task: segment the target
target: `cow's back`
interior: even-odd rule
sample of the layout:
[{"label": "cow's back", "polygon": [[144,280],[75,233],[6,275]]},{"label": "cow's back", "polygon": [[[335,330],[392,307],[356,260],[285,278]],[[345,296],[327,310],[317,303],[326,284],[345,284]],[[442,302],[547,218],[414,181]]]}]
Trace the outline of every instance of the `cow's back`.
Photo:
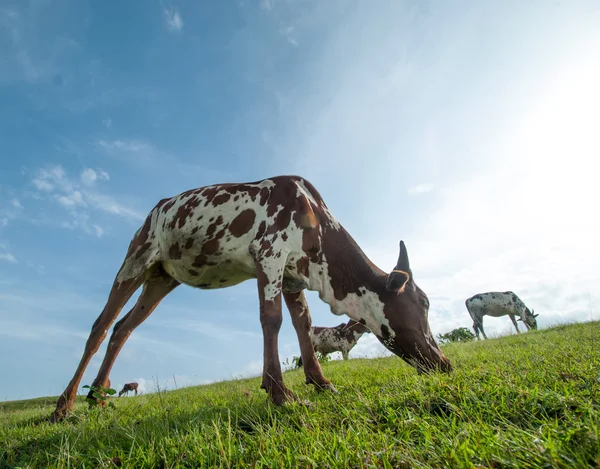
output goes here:
[{"label": "cow's back", "polygon": [[489,292],[476,294],[466,300],[465,302],[467,309],[472,316],[476,315],[481,316],[485,315],[495,317],[503,316],[508,314],[513,315],[519,315],[519,304],[522,303],[515,293],[509,291],[505,292]]},{"label": "cow's back", "polygon": [[146,264],[161,262],[166,272],[180,282],[200,288],[221,288],[234,285],[256,276],[253,251],[263,250],[263,257],[279,258],[283,252],[303,256],[302,231],[306,223],[318,223],[314,218],[307,221],[306,216],[311,214],[311,203],[322,203],[319,194],[310,192],[311,187],[301,178],[293,176],[283,176],[251,183],[212,185],[185,192],[171,198],[161,200],[150,213],[144,225],[136,235],[144,239],[137,244],[143,247],[131,254],[138,257]]}]

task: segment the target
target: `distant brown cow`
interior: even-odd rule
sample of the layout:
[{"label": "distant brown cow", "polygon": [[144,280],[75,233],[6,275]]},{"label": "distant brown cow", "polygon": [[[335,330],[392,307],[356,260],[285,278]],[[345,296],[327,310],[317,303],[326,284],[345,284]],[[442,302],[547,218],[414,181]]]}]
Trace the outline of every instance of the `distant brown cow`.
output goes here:
[{"label": "distant brown cow", "polygon": [[137,381],[132,383],[126,383],[123,388],[119,393],[119,397],[123,395],[124,394],[128,394],[129,391],[134,391],[134,392],[137,397],[138,391],[138,385]]}]

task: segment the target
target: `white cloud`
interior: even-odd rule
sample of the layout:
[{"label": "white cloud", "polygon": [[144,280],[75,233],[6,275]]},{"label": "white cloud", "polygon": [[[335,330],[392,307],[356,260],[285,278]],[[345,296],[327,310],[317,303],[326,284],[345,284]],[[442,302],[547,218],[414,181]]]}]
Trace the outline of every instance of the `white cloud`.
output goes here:
[{"label": "white cloud", "polygon": [[16,218],[22,215],[23,211],[23,207],[19,199],[15,197],[8,200],[6,205],[0,203],[0,228],[3,227],[8,226],[9,223]]},{"label": "white cloud", "polygon": [[108,181],[110,178],[108,173],[102,170],[97,171],[91,168],[87,168],[82,171],[80,178],[84,184],[89,186],[93,185],[96,181],[100,180],[104,180]]},{"label": "white cloud", "polygon": [[57,201],[63,206],[67,208],[81,206],[85,207],[87,205],[83,199],[82,193],[76,190],[71,192],[66,195],[56,195]]},{"label": "white cloud", "polygon": [[107,128],[110,129],[112,126],[112,120],[109,118],[102,120],[102,124]]},{"label": "white cloud", "polygon": [[272,9],[273,5],[272,6],[273,0],[261,0],[260,3],[261,8],[266,11],[270,11]]},{"label": "white cloud", "polygon": [[163,9],[163,12],[166,26],[169,31],[176,32],[180,32],[183,28],[184,24],[181,16],[179,12],[173,7]]},{"label": "white cloud", "polygon": [[409,188],[407,192],[411,195],[415,195],[424,193],[429,192],[433,190],[435,186],[433,183],[424,183]]},{"label": "white cloud", "polygon": [[154,150],[153,146],[145,142],[134,140],[115,140],[109,141],[101,139],[96,143],[100,146],[107,150],[116,150],[135,153]]},{"label": "white cloud", "polygon": [[4,252],[6,253],[0,253],[0,260],[5,261],[12,263],[16,263],[18,262],[16,258],[10,253],[8,252]]},{"label": "white cloud", "polygon": [[34,178],[33,183],[37,189],[43,191],[49,192],[53,190],[54,186],[49,182],[45,180],[35,179]]},{"label": "white cloud", "polygon": [[90,224],[90,209],[110,214],[117,215],[136,221],[144,219],[144,215],[116,200],[112,196],[101,193],[95,190],[96,182],[100,180],[109,181],[109,175],[105,171],[87,168],[80,174],[79,179],[70,179],[63,168],[59,166],[39,169],[32,181],[33,185],[42,193],[48,193],[50,198],[67,210],[70,215],[70,220],[61,221],[60,225],[69,229],[81,229],[88,234],[103,237],[104,229],[98,224]]},{"label": "white cloud", "polygon": [[97,237],[100,238],[103,236],[104,232],[104,230],[101,226],[94,224],[93,227],[95,231]]},{"label": "white cloud", "polygon": [[58,166],[38,170],[37,175],[32,181],[38,190],[46,192],[51,192],[55,190],[59,190],[67,192],[72,190],[72,185],[66,177],[64,169]]},{"label": "white cloud", "polygon": [[126,206],[114,199],[114,197],[103,194],[94,193],[94,194],[89,193],[86,196],[89,203],[96,208],[107,213],[118,215],[135,220],[145,220],[146,215],[136,210]]}]

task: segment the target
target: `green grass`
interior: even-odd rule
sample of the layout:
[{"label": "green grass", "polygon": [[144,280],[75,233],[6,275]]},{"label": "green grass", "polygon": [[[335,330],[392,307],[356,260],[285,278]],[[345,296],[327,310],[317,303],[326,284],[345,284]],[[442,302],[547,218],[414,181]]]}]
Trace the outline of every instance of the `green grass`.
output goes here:
[{"label": "green grass", "polygon": [[472,343],[447,345],[444,349],[456,368],[450,375],[421,376],[396,357],[328,362],[323,369],[339,390],[337,395],[317,393],[304,384],[302,370],[286,372],[284,376],[291,389],[312,403],[308,408],[296,403],[279,408],[268,403],[259,378],[226,382],[130,398],[111,398],[116,408],[88,410],[82,399],[77,405],[73,416],[67,422],[52,426],[44,421],[53,408],[55,397],[0,404],[0,467],[134,467],[138,468],[211,467],[279,467],[476,468],[575,468],[600,467],[600,322],[559,326],[525,334]]}]

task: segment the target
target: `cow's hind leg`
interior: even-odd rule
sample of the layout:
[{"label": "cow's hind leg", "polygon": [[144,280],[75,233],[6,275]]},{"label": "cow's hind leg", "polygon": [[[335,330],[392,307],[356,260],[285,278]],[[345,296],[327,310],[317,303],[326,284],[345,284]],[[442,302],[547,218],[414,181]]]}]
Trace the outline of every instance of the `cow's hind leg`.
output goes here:
[{"label": "cow's hind leg", "polygon": [[478,326],[476,322],[473,322],[473,329],[475,333],[477,339],[480,340],[480,337],[479,330]]},{"label": "cow's hind leg", "polygon": [[[125,342],[136,327],[149,317],[161,300],[177,287],[180,283],[168,275],[164,270],[160,264],[156,264],[147,275],[143,285],[143,290],[134,307],[120,320],[115,325],[107,349],[105,356],[96,378],[93,382],[93,386],[97,386],[107,387],[110,385],[109,374],[116,359]],[[87,398],[93,398],[91,390]],[[131,390],[127,389],[127,394]]]},{"label": "cow's hind leg", "polygon": [[325,377],[316,356],[310,336],[311,324],[311,318],[310,313],[304,292],[301,291],[296,293],[284,293],[283,295],[291,316],[293,324],[297,334],[301,353],[301,362],[304,367],[304,371],[306,379],[306,384],[313,384],[319,390],[329,390],[333,392],[337,392],[334,386]]},{"label": "cow's hind leg", "polygon": [[[66,413],[72,409],[79,385],[83,375],[92,357],[96,352],[102,342],[105,338],[109,328],[117,317],[126,303],[143,282],[143,277],[144,271],[142,267],[136,276],[120,282],[116,280],[114,282],[106,304],[102,312],[94,323],[89,337],[86,343],[83,355],[73,377],[64,391],[58,399],[56,408],[50,418],[50,422],[56,422],[61,420],[65,417]],[[130,261],[126,260],[124,266]]]}]

